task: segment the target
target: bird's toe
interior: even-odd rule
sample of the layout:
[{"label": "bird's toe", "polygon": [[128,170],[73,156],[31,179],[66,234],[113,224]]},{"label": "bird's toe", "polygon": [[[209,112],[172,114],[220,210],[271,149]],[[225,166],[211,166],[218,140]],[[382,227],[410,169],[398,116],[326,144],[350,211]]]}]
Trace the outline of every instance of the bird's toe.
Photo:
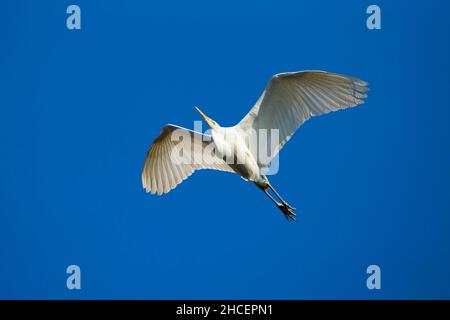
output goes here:
[{"label": "bird's toe", "polygon": [[293,212],[293,210],[285,204],[283,204],[279,203],[278,206],[279,208],[282,212],[288,221],[289,220],[296,221],[296,219],[295,217],[297,216],[295,212]]}]

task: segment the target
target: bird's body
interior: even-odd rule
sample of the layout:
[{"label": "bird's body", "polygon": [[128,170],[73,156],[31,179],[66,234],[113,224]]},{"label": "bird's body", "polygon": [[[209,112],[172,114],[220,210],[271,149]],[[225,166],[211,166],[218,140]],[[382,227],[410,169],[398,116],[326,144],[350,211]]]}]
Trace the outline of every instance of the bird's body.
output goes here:
[{"label": "bird's body", "polygon": [[[232,170],[246,180],[249,180],[254,182],[259,180],[261,176],[260,172],[260,168],[255,158],[246,144],[238,127],[221,127],[216,129],[212,129],[211,136],[217,150],[217,155],[225,161]],[[227,160],[227,155],[233,155],[232,161]]]},{"label": "bird's body", "polygon": [[[149,193],[163,194],[174,188],[196,170],[203,169],[212,169],[236,173],[244,179],[255,183],[272,200],[288,219],[295,219],[294,208],[285,202],[271,185],[265,174],[267,168],[283,146],[291,137],[300,125],[310,118],[310,117],[362,104],[365,97],[367,83],[355,78],[321,71],[305,71],[292,73],[283,73],[274,76],[253,108],[239,123],[232,127],[222,127],[197,108],[212,130],[210,136],[173,125],[166,125],[152,144],[147,155],[142,173],[142,185]],[[271,189],[281,202],[276,201],[267,190]]]}]

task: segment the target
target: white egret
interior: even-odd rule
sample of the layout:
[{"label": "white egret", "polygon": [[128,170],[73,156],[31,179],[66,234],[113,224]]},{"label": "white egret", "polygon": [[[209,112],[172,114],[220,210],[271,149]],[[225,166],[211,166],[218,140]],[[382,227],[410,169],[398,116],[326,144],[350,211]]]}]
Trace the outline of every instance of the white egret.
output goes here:
[{"label": "white egret", "polygon": [[[273,77],[256,103],[246,116],[237,125],[230,127],[223,127],[196,108],[211,128],[211,136],[169,124],[164,127],[151,145],[146,157],[142,172],[142,183],[147,192],[160,195],[173,189],[196,170],[205,169],[212,169],[236,173],[246,180],[253,182],[270,198],[288,219],[295,220],[294,208],[283,199],[271,185],[263,170],[302,124],[311,117],[354,106],[364,103],[363,99],[367,97],[367,83],[356,78],[322,71],[303,71],[277,74]],[[278,131],[278,141],[267,135],[267,143],[269,154],[266,160],[261,160],[260,143],[255,147],[250,145],[250,137],[261,130]],[[190,139],[183,139],[184,143],[189,143],[190,161],[181,162],[173,160],[173,153],[178,144],[183,142],[172,138],[175,132],[182,133]],[[204,152],[212,144],[214,152]],[[225,156],[233,153],[232,162]],[[277,201],[269,192],[269,188],[278,199]],[[199,155],[200,161],[191,161]]]}]

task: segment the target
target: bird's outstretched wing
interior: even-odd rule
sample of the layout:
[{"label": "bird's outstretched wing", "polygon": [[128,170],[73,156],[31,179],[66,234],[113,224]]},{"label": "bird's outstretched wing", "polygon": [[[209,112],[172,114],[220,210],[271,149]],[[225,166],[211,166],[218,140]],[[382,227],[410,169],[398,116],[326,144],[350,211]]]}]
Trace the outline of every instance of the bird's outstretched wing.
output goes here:
[{"label": "bird's outstretched wing", "polygon": [[160,195],[168,192],[173,189],[196,170],[205,169],[212,169],[224,171],[234,172],[223,160],[215,155],[210,136],[173,125],[169,124],[164,126],[157,137],[150,146],[144,164],[142,172],[142,184],[146,191],[151,193]]},{"label": "bird's outstretched wing", "polygon": [[[254,106],[237,126],[248,135],[258,133],[260,129],[267,129],[267,149],[270,153],[269,161],[274,157],[302,124],[311,117],[354,106],[364,103],[363,99],[367,97],[365,93],[368,89],[365,82],[356,78],[322,71],[303,71],[301,72],[282,73],[273,76],[266,88]],[[278,141],[271,141],[271,129],[279,129]],[[269,163],[262,163],[258,161],[261,166]],[[253,155],[259,160],[258,154]]]}]

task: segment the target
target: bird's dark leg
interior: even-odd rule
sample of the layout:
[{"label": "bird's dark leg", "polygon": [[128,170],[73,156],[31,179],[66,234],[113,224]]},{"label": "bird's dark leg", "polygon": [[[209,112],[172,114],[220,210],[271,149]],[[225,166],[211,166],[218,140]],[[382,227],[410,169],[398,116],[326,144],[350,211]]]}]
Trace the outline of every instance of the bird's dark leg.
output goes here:
[{"label": "bird's dark leg", "polygon": [[296,219],[295,217],[296,215],[292,210],[283,203],[280,203],[278,202],[268,193],[267,188],[266,188],[259,186],[263,191],[277,206],[282,212],[286,218],[287,220],[291,220],[295,221]]},{"label": "bird's dark leg", "polygon": [[265,194],[266,194],[277,206],[282,205],[274,199],[267,191],[267,189],[262,189]]},{"label": "bird's dark leg", "polygon": [[268,188],[270,188],[280,200],[285,206],[292,210],[295,210],[295,208],[288,204],[278,193],[271,185],[272,184],[268,183]]}]

